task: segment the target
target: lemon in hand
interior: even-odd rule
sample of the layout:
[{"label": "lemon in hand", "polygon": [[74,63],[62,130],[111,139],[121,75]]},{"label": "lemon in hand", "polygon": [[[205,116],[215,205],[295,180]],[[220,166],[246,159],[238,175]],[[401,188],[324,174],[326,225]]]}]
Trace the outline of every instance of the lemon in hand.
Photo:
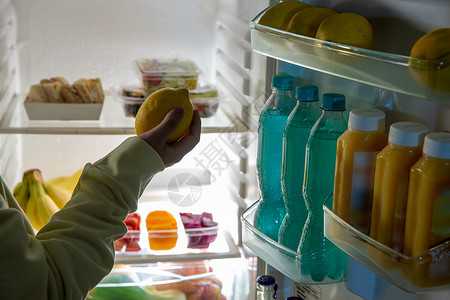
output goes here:
[{"label": "lemon in hand", "polygon": [[293,16],[288,25],[286,30],[290,32],[314,38],[321,23],[328,17],[338,12],[329,8],[319,7],[308,7],[300,10]]},{"label": "lemon in hand", "polygon": [[189,97],[189,90],[185,88],[162,88],[150,94],[141,106],[136,114],[135,123],[136,134],[139,135],[157,126],[165,117],[168,112],[178,107],[182,107],[184,110],[184,115],[178,127],[168,139],[167,142],[172,142],[176,141],[186,133],[190,126],[193,116],[193,107]]},{"label": "lemon in hand", "polygon": [[319,39],[366,49],[371,49],[373,45],[373,28],[367,19],[360,15],[352,13],[337,13],[339,14],[334,14],[326,18],[320,25],[317,31],[316,38]]},{"label": "lemon in hand", "polygon": [[433,90],[437,90],[446,92],[450,92],[450,28],[439,28],[426,34],[416,41],[411,50],[410,57],[420,59],[418,60],[412,59],[409,64],[414,77],[422,84]]},{"label": "lemon in hand", "polygon": [[285,30],[289,22],[294,15],[300,10],[311,6],[310,4],[299,1],[291,0],[289,1],[281,1],[267,9],[261,17],[258,22],[259,24],[278,29]]}]

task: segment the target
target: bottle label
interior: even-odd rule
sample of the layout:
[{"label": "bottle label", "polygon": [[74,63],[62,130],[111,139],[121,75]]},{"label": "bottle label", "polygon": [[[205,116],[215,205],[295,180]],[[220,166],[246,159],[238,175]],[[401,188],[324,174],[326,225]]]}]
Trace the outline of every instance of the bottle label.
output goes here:
[{"label": "bottle label", "polygon": [[352,183],[350,207],[350,223],[364,233],[368,233],[370,224],[370,213],[372,205],[375,166],[376,162],[376,156],[380,151],[376,151],[372,152],[354,152],[353,166]]}]

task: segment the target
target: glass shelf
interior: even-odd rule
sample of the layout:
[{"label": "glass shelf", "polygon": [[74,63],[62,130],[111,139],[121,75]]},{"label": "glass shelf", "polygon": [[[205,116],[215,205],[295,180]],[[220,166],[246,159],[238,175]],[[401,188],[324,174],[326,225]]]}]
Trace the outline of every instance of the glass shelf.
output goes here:
[{"label": "glass shelf", "polygon": [[[135,134],[134,123],[134,118],[130,118],[125,116],[121,103],[113,99],[107,92],[99,120],[89,120],[61,121],[51,120],[47,121],[35,120],[29,120],[23,104],[26,94],[16,94],[0,122],[0,133],[31,134]],[[236,120],[231,120],[220,106],[215,116],[207,118],[202,118],[202,133],[211,133],[235,131],[242,131],[246,130],[244,125]]]},{"label": "glass shelf", "polygon": [[362,83],[404,94],[435,101],[450,101],[450,55],[440,60],[432,61],[416,59],[406,56],[364,49],[321,40],[300,35],[258,24],[262,11],[250,24],[251,36],[251,42],[253,50],[261,54],[304,67]]},{"label": "glass shelf", "polygon": [[[368,236],[362,233],[344,221],[335,214],[324,204],[324,232],[327,238],[358,262],[392,284],[408,292],[416,294],[442,292],[450,292],[450,242],[447,242],[417,257],[410,257],[396,251],[374,240]],[[326,201],[332,201],[331,197]]]},{"label": "glass shelf", "polygon": [[[259,257],[285,275],[297,282],[305,284],[326,284],[339,282],[343,280],[343,276],[335,280],[327,277],[322,281],[318,282],[312,279],[310,275],[304,275],[301,270],[302,261],[310,261],[314,260],[314,253],[310,255],[302,255],[280,244],[266,236],[253,226],[255,212],[259,204],[258,200],[243,212],[241,219],[244,225],[243,228],[243,243]],[[341,251],[336,246],[325,252],[332,255],[331,251]]]}]

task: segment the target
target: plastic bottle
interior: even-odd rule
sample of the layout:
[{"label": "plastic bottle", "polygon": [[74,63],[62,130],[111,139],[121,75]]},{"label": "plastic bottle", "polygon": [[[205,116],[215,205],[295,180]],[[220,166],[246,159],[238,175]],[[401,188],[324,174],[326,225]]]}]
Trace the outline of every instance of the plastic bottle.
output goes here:
[{"label": "plastic bottle", "polygon": [[301,270],[304,275],[310,275],[314,281],[321,282],[327,277],[336,280],[342,278],[345,269],[346,255],[329,241],[324,235],[324,222],[323,205],[325,200],[333,191],[335,168],[337,139],[347,128],[347,123],[343,116],[345,109],[345,96],[331,93],[322,95],[322,114],[312,129],[306,148],[305,174],[303,190],[308,212],[308,216],[300,243],[298,252],[302,255]]},{"label": "plastic bottle", "polygon": [[348,129],[340,136],[337,142],[335,176],[333,198],[333,211],[345,221],[364,233],[368,233],[370,225],[370,214],[372,207],[372,201],[376,156],[388,143],[388,136],[385,130],[385,113],[381,110],[369,108],[358,108],[351,111],[349,115]]},{"label": "plastic bottle", "polygon": [[262,275],[257,278],[256,291],[256,300],[269,300],[276,299],[277,295],[276,293],[278,288],[278,286],[275,281],[274,277],[273,277],[269,275]]},{"label": "plastic bottle", "polygon": [[319,105],[318,90],[317,86],[310,85],[308,86],[297,87],[295,98],[297,102],[296,106],[289,116],[283,135],[282,169],[281,174],[281,183],[286,213],[280,229],[279,238],[280,243],[294,251],[297,251],[305,222],[307,217],[307,210],[303,196],[302,189],[305,161],[306,144],[313,126],[319,117],[321,113]]},{"label": "plastic bottle", "polygon": [[[404,253],[409,256],[418,256],[426,252],[432,247],[437,246],[450,238],[450,219],[449,215],[450,199],[450,133],[439,132],[441,133],[430,133],[425,138],[423,149],[423,155],[412,167],[410,173],[410,179],[408,192],[407,209],[405,224]],[[445,271],[448,276],[448,269]]]},{"label": "plastic bottle", "polygon": [[403,252],[403,244],[406,209],[408,187],[410,170],[414,163],[421,157],[424,138],[429,129],[423,124],[412,122],[398,122],[390,125],[389,136],[389,144],[377,155],[375,172],[373,201],[371,217],[370,236],[379,242],[399,252]]},{"label": "plastic bottle", "polygon": [[282,195],[281,184],[282,142],[283,133],[288,117],[295,105],[295,102],[292,95],[293,83],[293,77],[283,74],[278,74],[273,76],[272,81],[272,93],[264,106],[259,118],[258,131],[257,172],[261,198],[259,205],[255,212],[254,225],[257,229],[270,238],[277,242],[280,227],[285,214],[285,208]]}]

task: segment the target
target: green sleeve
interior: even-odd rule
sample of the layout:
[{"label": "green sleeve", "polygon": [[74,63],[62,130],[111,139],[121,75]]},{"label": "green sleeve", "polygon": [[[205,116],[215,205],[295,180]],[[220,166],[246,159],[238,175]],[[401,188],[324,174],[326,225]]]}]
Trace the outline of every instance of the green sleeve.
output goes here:
[{"label": "green sleeve", "polygon": [[0,239],[2,243],[0,250],[0,299],[84,299],[88,292],[105,276],[109,273],[114,263],[114,252],[113,241],[123,236],[126,232],[126,227],[123,222],[126,216],[137,209],[137,202],[153,175],[164,169],[164,164],[157,152],[138,137],[130,137],[109,154],[93,164],[86,164],[71,200],[66,206],[54,215],[49,222],[35,235],[27,230],[28,222],[21,211],[11,204],[13,200],[10,191],[3,192],[3,202],[9,203],[9,208],[0,208]]}]

